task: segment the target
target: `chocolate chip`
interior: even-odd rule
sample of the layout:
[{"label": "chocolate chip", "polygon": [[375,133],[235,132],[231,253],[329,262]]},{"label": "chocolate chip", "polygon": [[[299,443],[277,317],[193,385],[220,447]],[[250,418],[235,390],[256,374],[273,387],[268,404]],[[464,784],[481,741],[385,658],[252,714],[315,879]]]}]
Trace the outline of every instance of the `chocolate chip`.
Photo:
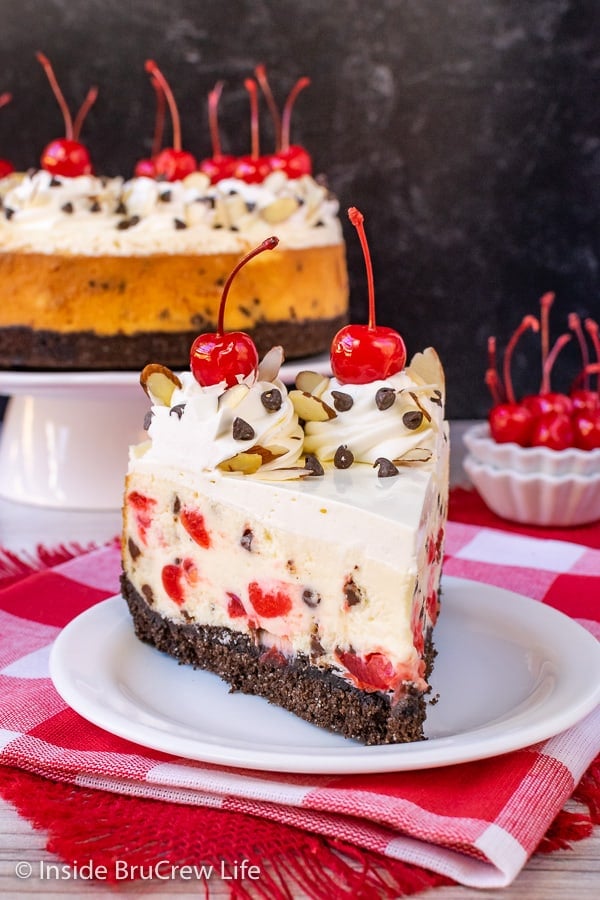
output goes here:
[{"label": "chocolate chip", "polygon": [[382,387],[376,392],[375,401],[376,405],[379,410],[385,410],[389,408],[395,403],[396,393],[392,388]]},{"label": "chocolate chip", "polygon": [[302,600],[309,608],[313,609],[317,607],[321,601],[321,597],[318,592],[311,588],[304,588],[302,595]]},{"label": "chocolate chip", "polygon": [[341,412],[348,411],[352,407],[354,402],[352,397],[348,394],[338,391],[332,391],[332,395],[334,399],[334,406],[337,411]]},{"label": "chocolate chip", "polygon": [[137,559],[141,554],[141,550],[131,537],[129,537],[128,542],[128,548],[130,555],[133,560]]},{"label": "chocolate chip", "polygon": [[187,229],[187,225],[183,220],[176,218],[175,218],[173,223],[174,225],[175,230],[183,230]]},{"label": "chocolate chip", "polygon": [[159,201],[164,202],[166,203],[171,201],[172,197],[172,191],[171,193],[170,189],[159,194]]},{"label": "chocolate chip", "polygon": [[317,457],[311,454],[307,454],[305,458],[305,468],[310,472],[311,476],[322,476],[324,473],[323,467]]},{"label": "chocolate chip", "polygon": [[4,210],[4,214],[6,219],[9,220],[12,218],[15,213],[15,210],[9,207],[5,207]]},{"label": "chocolate chip", "polygon": [[240,539],[240,543],[241,547],[251,553],[251,546],[254,534],[251,528],[246,528],[243,533]]},{"label": "chocolate chip", "polygon": [[402,420],[405,427],[410,430],[417,430],[421,426],[423,419],[423,413],[418,410],[414,410],[403,413]]},{"label": "chocolate chip", "polygon": [[154,414],[152,410],[148,410],[145,415],[144,418],[143,427],[146,432],[149,428]]},{"label": "chocolate chip", "polygon": [[179,420],[181,418],[185,408],[186,403],[182,403],[172,406],[169,411],[169,415],[175,414]]},{"label": "chocolate chip", "polygon": [[61,185],[61,181],[57,178],[54,176],[52,176],[49,186],[52,187],[57,187]]},{"label": "chocolate chip", "polygon": [[127,213],[127,209],[125,203],[121,200],[118,204],[115,210],[115,213],[119,215],[126,215]]},{"label": "chocolate chip", "polygon": [[336,449],[334,457],[334,466],[339,469],[346,469],[350,467],[354,461],[354,455],[347,447],[347,445],[342,445]]},{"label": "chocolate chip", "polygon": [[351,575],[349,576],[344,583],[344,594],[347,606],[350,607],[360,604],[363,600],[362,592],[359,586],[355,582]]},{"label": "chocolate chip", "polygon": [[323,656],[325,652],[324,648],[321,643],[319,637],[318,632],[311,633],[310,642],[310,651],[311,659],[315,659],[319,658]]},{"label": "chocolate chip", "polygon": [[90,212],[95,213],[100,212],[101,210],[101,205],[99,201],[94,199],[90,206]]},{"label": "chocolate chip", "polygon": [[431,401],[441,407],[442,405],[442,395],[440,390],[435,388],[434,392],[434,396],[430,398]]},{"label": "chocolate chip", "polygon": [[374,463],[374,467],[378,467],[378,478],[391,477],[399,474],[398,468],[388,459],[383,457],[378,457]]},{"label": "chocolate chip", "polygon": [[178,495],[175,495],[172,510],[173,508],[173,513],[176,517],[179,513],[181,508],[181,503],[180,499]]},{"label": "chocolate chip", "polygon": [[66,202],[61,208],[62,211],[67,214],[71,214],[74,212],[74,208],[73,203],[69,202]]},{"label": "chocolate chip", "polygon": [[141,586],[141,592],[149,605],[153,605],[154,601],[154,594],[152,589],[150,585],[146,584]]},{"label": "chocolate chip", "polygon": [[262,404],[267,411],[277,411],[281,408],[282,402],[282,397],[281,392],[276,388],[265,391],[261,395],[261,400]]},{"label": "chocolate chip", "polygon": [[244,441],[253,439],[255,436],[255,432],[251,425],[240,417],[236,417],[233,422],[232,433],[234,440]]}]

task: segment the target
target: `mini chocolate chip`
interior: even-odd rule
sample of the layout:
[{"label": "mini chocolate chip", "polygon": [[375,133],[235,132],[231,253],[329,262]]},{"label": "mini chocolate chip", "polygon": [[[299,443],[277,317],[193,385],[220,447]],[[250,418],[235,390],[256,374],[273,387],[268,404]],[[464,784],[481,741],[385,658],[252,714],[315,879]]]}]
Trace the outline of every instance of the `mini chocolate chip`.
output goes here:
[{"label": "mini chocolate chip", "polygon": [[282,405],[282,397],[281,392],[276,388],[265,391],[261,395],[261,402],[265,409],[269,411],[278,411]]},{"label": "mini chocolate chip", "polygon": [[173,507],[172,507],[174,515],[178,515],[180,511],[181,507],[181,503],[180,499],[178,495],[175,495],[173,503]]},{"label": "mini chocolate chip", "polygon": [[141,586],[141,592],[149,605],[153,605],[154,601],[154,594],[152,589],[150,585],[146,584]]},{"label": "mini chocolate chip", "polygon": [[240,543],[241,547],[251,553],[251,546],[254,535],[252,529],[248,527],[244,531],[240,539]]},{"label": "mini chocolate chip", "polygon": [[389,408],[395,403],[396,393],[392,388],[382,387],[376,392],[375,401],[376,405],[379,410],[385,410]]},{"label": "mini chocolate chip", "polygon": [[71,214],[74,212],[74,208],[73,203],[69,202],[66,202],[61,208],[62,211],[67,214]]},{"label": "mini chocolate chip", "polygon": [[117,230],[127,230],[130,226],[129,220],[127,219],[123,219],[118,222],[116,226]]},{"label": "mini chocolate chip", "polygon": [[400,474],[398,469],[389,459],[382,457],[378,457],[374,463],[374,467],[378,467],[378,477],[381,478],[394,476]]},{"label": "mini chocolate chip", "polygon": [[6,219],[9,220],[14,216],[15,210],[9,207],[5,207],[4,210],[4,214]]},{"label": "mini chocolate chip", "polygon": [[115,213],[119,215],[126,215],[127,213],[127,209],[125,203],[121,200],[120,200],[115,210]]},{"label": "mini chocolate chip", "polygon": [[172,198],[172,191],[171,193],[170,189],[159,194],[159,201],[164,202],[170,202]]},{"label": "mini chocolate chip", "polygon": [[129,218],[129,227],[133,227],[139,223],[140,221],[140,216],[134,215]]},{"label": "mini chocolate chip", "polygon": [[180,420],[182,416],[185,408],[185,403],[181,403],[171,407],[169,411],[169,415],[175,414]]},{"label": "mini chocolate chip", "polygon": [[317,457],[311,454],[307,454],[305,458],[305,468],[310,472],[311,476],[322,476],[324,473],[323,467]]},{"label": "mini chocolate chip", "polygon": [[316,659],[324,655],[325,651],[319,639],[318,633],[311,633],[310,644],[310,653],[312,659]]},{"label": "mini chocolate chip", "polygon": [[309,608],[314,609],[319,605],[321,601],[321,597],[318,592],[311,588],[304,588],[302,595],[302,600]]},{"label": "mini chocolate chip", "polygon": [[54,176],[52,176],[49,187],[56,187],[61,185],[61,181],[57,178]]},{"label": "mini chocolate chip", "polygon": [[247,212],[253,212],[256,208],[256,202],[248,201],[247,200],[245,204],[246,206]]},{"label": "mini chocolate chip", "polygon": [[363,597],[361,589],[355,582],[351,575],[346,580],[344,586],[344,595],[348,606],[351,607],[359,604],[363,601]]},{"label": "mini chocolate chip", "polygon": [[403,413],[402,420],[405,427],[410,430],[417,430],[421,425],[424,417],[422,412],[418,410],[414,410]]},{"label": "mini chocolate chip", "polygon": [[342,445],[336,449],[334,457],[334,466],[339,469],[346,469],[350,467],[354,461],[354,455],[347,447],[347,445]]},{"label": "mini chocolate chip", "polygon": [[152,410],[148,410],[145,415],[144,418],[143,427],[146,432],[149,428],[154,414]]},{"label": "mini chocolate chip", "polygon": [[174,226],[175,230],[184,230],[188,227],[186,223],[182,220],[178,218],[174,218]]},{"label": "mini chocolate chip", "polygon": [[128,542],[128,549],[132,559],[134,560],[138,558],[141,554],[141,550],[131,537],[129,537]]},{"label": "mini chocolate chip", "polygon": [[233,422],[232,433],[234,440],[244,441],[253,439],[255,436],[255,432],[251,425],[240,417],[236,417]]},{"label": "mini chocolate chip", "polygon": [[94,200],[91,204],[89,209],[91,213],[96,213],[101,211],[101,205],[99,201],[98,200]]},{"label": "mini chocolate chip", "polygon": [[435,389],[433,393],[434,393],[434,396],[430,398],[431,402],[435,403],[441,407],[442,405],[442,397],[441,392],[439,389]]},{"label": "mini chocolate chip", "polygon": [[352,407],[354,402],[351,395],[338,391],[332,391],[332,395],[334,399],[334,406],[337,411],[341,412],[348,411]]}]

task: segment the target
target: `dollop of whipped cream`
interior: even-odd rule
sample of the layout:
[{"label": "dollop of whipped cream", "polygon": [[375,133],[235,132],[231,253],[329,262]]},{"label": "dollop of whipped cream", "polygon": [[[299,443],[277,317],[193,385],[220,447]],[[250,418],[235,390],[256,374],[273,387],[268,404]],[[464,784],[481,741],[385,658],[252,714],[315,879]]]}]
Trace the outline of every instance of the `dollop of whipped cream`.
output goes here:
[{"label": "dollop of whipped cream", "polygon": [[382,459],[390,461],[396,466],[428,463],[434,456],[444,418],[444,391],[443,372],[435,351],[430,348],[423,354],[418,354],[408,367],[393,376],[366,384],[342,384],[332,377],[326,388],[318,393],[321,400],[336,414],[326,421],[307,421],[304,426],[305,434],[304,449],[306,453],[315,455],[321,462],[333,462],[340,447],[345,447],[351,452],[355,462],[373,464]]},{"label": "dollop of whipped cream", "polygon": [[260,243],[276,229],[282,246],[293,248],[341,243],[342,233],[338,217],[339,203],[326,187],[307,175],[291,180],[282,172],[272,172],[260,185],[248,184],[237,179],[225,179],[213,185],[204,173],[197,172],[180,181],[169,183],[143,177],[130,179],[83,176],[69,179],[40,170],[28,173],[14,173],[0,180],[0,234],[3,248],[45,253],[67,252],[85,255],[117,254],[241,252],[250,243]]},{"label": "dollop of whipped cream", "polygon": [[249,376],[230,388],[223,383],[207,387],[201,387],[189,371],[178,376],[181,386],[174,389],[169,406],[154,404],[148,432],[151,443],[145,451],[147,458],[169,466],[180,466],[189,471],[212,470],[274,479],[300,477],[309,473],[301,466],[295,466],[301,456],[303,432],[285,386],[277,375],[283,356],[280,348],[273,348],[262,361],[257,376]]}]

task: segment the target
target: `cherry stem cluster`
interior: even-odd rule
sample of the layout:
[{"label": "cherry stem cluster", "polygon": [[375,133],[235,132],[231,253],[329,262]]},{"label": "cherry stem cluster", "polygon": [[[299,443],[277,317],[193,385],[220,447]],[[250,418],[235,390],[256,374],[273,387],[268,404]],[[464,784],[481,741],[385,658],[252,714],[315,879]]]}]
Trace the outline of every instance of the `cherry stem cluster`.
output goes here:
[{"label": "cherry stem cluster", "polygon": [[559,336],[556,341],[551,350],[547,355],[544,361],[542,375],[542,382],[540,390],[541,395],[549,393],[551,388],[550,383],[550,374],[558,355],[562,349],[571,339],[572,335],[566,333]]},{"label": "cherry stem cluster", "polygon": [[589,363],[589,356],[587,344],[584,336],[580,318],[577,313],[573,312],[568,315],[568,323],[569,327],[576,335],[579,345],[582,359],[583,383],[585,389],[589,389],[589,375],[587,371],[587,367]]},{"label": "cherry stem cluster", "polygon": [[368,291],[368,307],[369,311],[368,320],[368,328],[371,332],[376,329],[375,310],[375,299],[372,263],[364,227],[364,215],[355,207],[348,208],[348,216],[350,221],[357,231],[363,252],[366,268]]},{"label": "cherry stem cluster", "polygon": [[213,159],[220,159],[222,155],[218,118],[218,106],[224,85],[224,81],[219,81],[209,93],[208,98],[208,108],[209,128],[211,140]]},{"label": "cherry stem cluster", "polygon": [[280,150],[282,137],[282,126],[281,117],[270,86],[266,72],[266,68],[264,64],[259,64],[255,69],[255,76],[262,90],[274,124],[276,153]]},{"label": "cherry stem cluster", "polygon": [[145,63],[145,69],[153,78],[153,85],[155,81],[160,87],[168,104],[172,123],[173,141],[173,149],[178,152],[181,151],[182,146],[181,137],[181,126],[179,114],[175,99],[170,87],[165,77],[154,60],[148,59]]},{"label": "cherry stem cluster", "polygon": [[279,244],[279,238],[272,236],[263,241],[260,245],[256,247],[247,254],[241,259],[230,273],[224,286],[221,298],[219,312],[216,336],[222,336],[224,329],[224,315],[227,297],[232,283],[239,270],[247,263],[256,256],[266,250],[272,250]]},{"label": "cherry stem cluster", "polygon": [[99,90],[95,87],[90,88],[83,103],[78,112],[74,124],[72,116],[61,89],[56,78],[53,68],[48,58],[43,53],[38,51],[35,56],[44,69],[49,82],[62,114],[65,127],[65,138],[68,140],[78,140],[81,128],[84,120],[97,97]]},{"label": "cherry stem cluster", "polygon": [[526,315],[519,326],[513,334],[509,341],[504,354],[503,367],[503,378],[506,395],[508,402],[514,404],[516,400],[513,387],[511,375],[511,363],[513,354],[517,344],[523,333],[529,329],[535,332],[540,331],[540,324],[537,318],[531,315]]},{"label": "cherry stem cluster", "polygon": [[244,82],[245,87],[249,94],[251,115],[250,129],[251,133],[251,159],[257,160],[260,152],[259,129],[258,96],[257,83],[251,78],[247,78]]},{"label": "cherry stem cluster", "polygon": [[503,402],[505,398],[503,388],[498,373],[497,367],[496,344],[496,337],[491,335],[488,339],[488,366],[485,376],[485,382],[489,389],[492,397],[493,403],[497,405]]},{"label": "cherry stem cluster", "polygon": [[265,64],[260,64],[255,69],[255,76],[262,90],[274,123],[275,139],[275,149],[276,153],[288,151],[290,146],[291,124],[292,111],[298,94],[311,83],[309,78],[305,76],[299,78],[291,90],[285,102],[282,114],[280,114],[267,77]]}]

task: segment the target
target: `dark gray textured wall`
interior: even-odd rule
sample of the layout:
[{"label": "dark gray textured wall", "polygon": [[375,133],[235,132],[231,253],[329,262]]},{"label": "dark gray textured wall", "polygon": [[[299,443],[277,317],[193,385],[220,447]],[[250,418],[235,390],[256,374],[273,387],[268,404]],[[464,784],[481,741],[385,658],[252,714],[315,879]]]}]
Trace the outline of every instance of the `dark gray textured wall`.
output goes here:
[{"label": "dark gray textured wall", "polygon": [[[221,109],[224,149],[242,153],[248,148],[247,97],[242,82],[258,62],[266,62],[276,96],[282,100],[298,75],[310,75],[313,84],[297,101],[293,138],[311,151],[317,171],[325,171],[344,208],[355,204],[364,212],[373,253],[379,321],[399,328],[412,352],[432,342],[442,354],[449,380],[449,412],[454,417],[484,416],[489,402],[483,385],[487,335],[496,332],[502,345],[525,312],[534,312],[541,293],[555,290],[554,333],[566,326],[567,312],[600,316],[600,3],[596,0],[383,0],[376,2],[305,0],[205,0],[44,0],[0,3],[1,90],[11,90],[15,101],[0,112],[0,153],[21,167],[35,166],[45,142],[62,134],[61,118],[34,51],[41,49],[52,59],[66,96],[76,108],[92,82],[101,92],[82,134],[100,172],[130,174],[135,160],[149,151],[155,101],[143,68],[146,57],[155,58],[171,82],[182,110],[184,145],[200,157],[210,153],[205,110],[206,93],[221,77],[227,82]],[[359,243],[346,221],[354,317],[365,319],[366,288]],[[536,353],[528,339],[514,362],[519,385],[535,388],[537,372],[528,377],[527,351]],[[577,353],[569,348],[557,387],[564,387],[577,367]],[[271,132],[264,116],[265,145]]]}]

